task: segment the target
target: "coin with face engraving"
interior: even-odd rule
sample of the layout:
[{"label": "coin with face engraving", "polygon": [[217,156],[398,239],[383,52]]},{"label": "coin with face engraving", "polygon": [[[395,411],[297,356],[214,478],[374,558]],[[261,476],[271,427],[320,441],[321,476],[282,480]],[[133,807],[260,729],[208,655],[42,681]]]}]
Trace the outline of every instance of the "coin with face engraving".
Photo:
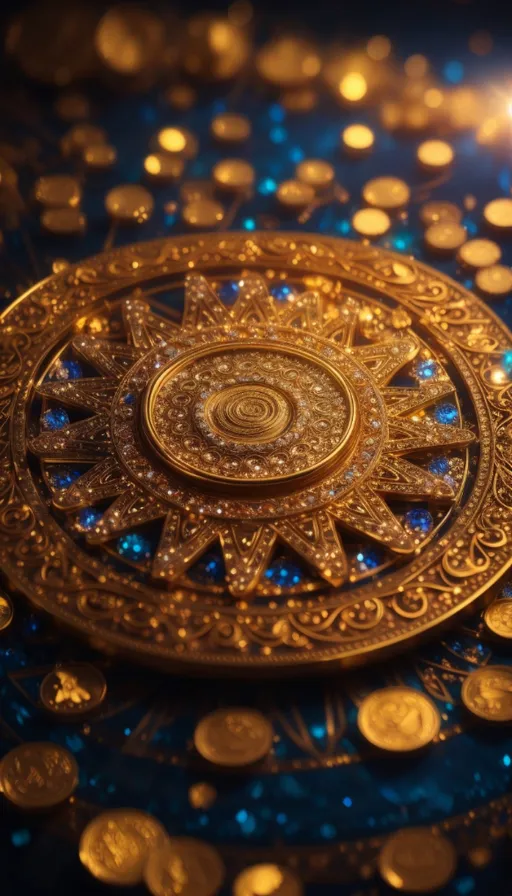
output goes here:
[{"label": "coin with face engraving", "polygon": [[75,759],[69,751],[57,744],[49,742],[33,742],[18,746],[4,756],[0,764],[0,789],[8,800],[23,809],[37,809],[50,808],[66,800],[74,791],[78,783],[78,767]]},{"label": "coin with face engraving", "polygon": [[80,839],[79,854],[81,862],[95,878],[105,883],[128,886],[137,884],[142,880],[143,870],[151,851],[161,848],[167,840],[166,831],[158,821],[147,813],[134,809],[120,809],[105,812],[93,819],[84,830]]},{"label": "coin with face engraving", "polygon": [[489,665],[476,670],[468,675],[463,684],[461,692],[462,701],[468,710],[473,714],[487,721],[504,722],[512,722],[512,667],[498,665]]}]

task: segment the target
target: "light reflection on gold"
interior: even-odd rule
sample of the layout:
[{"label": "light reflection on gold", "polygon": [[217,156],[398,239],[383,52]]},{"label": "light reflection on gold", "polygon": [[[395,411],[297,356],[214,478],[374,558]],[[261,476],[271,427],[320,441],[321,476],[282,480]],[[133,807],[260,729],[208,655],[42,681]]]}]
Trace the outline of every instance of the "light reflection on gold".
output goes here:
[{"label": "light reflection on gold", "polygon": [[368,89],[366,78],[359,72],[348,72],[341,80],[339,86],[339,92],[344,99],[353,102],[360,102],[365,96]]}]

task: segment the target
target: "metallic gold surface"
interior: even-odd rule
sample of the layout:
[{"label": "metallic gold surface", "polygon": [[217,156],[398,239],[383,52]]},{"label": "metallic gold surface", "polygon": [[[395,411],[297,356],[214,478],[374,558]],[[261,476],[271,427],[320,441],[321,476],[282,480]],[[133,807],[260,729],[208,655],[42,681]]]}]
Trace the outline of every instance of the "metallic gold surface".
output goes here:
[{"label": "metallic gold surface", "polygon": [[427,227],[440,222],[458,223],[462,220],[463,212],[461,208],[453,203],[440,200],[432,200],[423,204],[420,209],[420,216],[422,224]]},{"label": "metallic gold surface", "polygon": [[71,796],[78,784],[78,766],[71,753],[59,745],[48,742],[30,742],[14,748],[4,756],[0,763],[0,790],[9,801],[24,810],[31,810],[51,808],[65,801]]},{"label": "metallic gold surface", "polygon": [[487,296],[496,297],[503,297],[508,295],[512,290],[512,269],[503,265],[494,265],[477,271],[475,279],[475,283],[478,291]]},{"label": "metallic gold surface", "polygon": [[75,663],[60,666],[45,676],[40,687],[40,698],[43,706],[55,714],[66,717],[80,715],[90,712],[97,708],[105,698],[106,690],[106,681],[100,670],[90,664],[82,663]]},{"label": "metallic gold surface", "polygon": [[377,748],[394,752],[407,752],[422,748],[429,744],[439,733],[441,721],[436,705],[424,694],[411,688],[401,686],[384,688],[374,692],[365,699],[361,705],[358,716],[358,726],[364,737]]},{"label": "metallic gold surface", "polygon": [[105,206],[108,213],[114,220],[124,224],[142,223],[150,217],[154,208],[154,201],[151,193],[142,186],[133,184],[127,184],[112,188],[105,197]]},{"label": "metallic gold surface", "polygon": [[225,159],[217,163],[214,167],[212,173],[214,182],[218,188],[230,192],[234,192],[247,191],[253,186],[255,178],[255,170],[251,164],[241,159]]},{"label": "metallic gold surface", "polygon": [[51,175],[39,178],[34,189],[34,196],[37,202],[47,208],[52,208],[75,207],[79,206],[82,196],[82,192],[79,181],[74,177],[67,175]]},{"label": "metallic gold surface", "polygon": [[374,133],[367,125],[361,124],[351,124],[342,131],[341,137],[343,148],[352,155],[364,154],[371,150],[375,141],[375,137]]},{"label": "metallic gold surface", "polygon": [[501,197],[491,201],[484,206],[483,214],[485,221],[492,227],[500,231],[512,229],[512,198],[506,197]]},{"label": "metallic gold surface", "polygon": [[395,211],[402,208],[407,205],[410,199],[410,188],[404,181],[398,178],[389,176],[383,176],[372,179],[364,185],[362,193],[363,199],[368,205],[388,211]]},{"label": "metallic gold surface", "polygon": [[201,756],[217,766],[240,767],[251,765],[265,757],[272,747],[272,727],[265,717],[255,710],[240,708],[227,708],[214,711],[200,721],[194,733],[194,744]]},{"label": "metallic gold surface", "polygon": [[376,208],[367,208],[356,211],[352,218],[352,225],[355,231],[361,236],[369,238],[377,238],[382,236],[389,231],[392,222],[388,214],[384,210]]},{"label": "metallic gold surface", "polygon": [[315,190],[311,184],[303,182],[298,179],[289,179],[279,184],[276,195],[279,202],[282,206],[288,209],[294,209],[301,210],[315,201]]},{"label": "metallic gold surface", "polygon": [[467,238],[467,233],[464,227],[460,224],[447,221],[440,221],[437,223],[433,224],[428,227],[425,233],[425,242],[428,248],[436,253],[451,254],[461,247]]},{"label": "metallic gold surface", "polygon": [[14,612],[10,598],[5,594],[0,592],[0,631],[6,630],[12,621]]},{"label": "metallic gold surface", "polygon": [[303,887],[301,882],[291,869],[273,864],[259,864],[244,869],[236,878],[233,885],[233,896],[302,896]]},{"label": "metallic gold surface", "polygon": [[207,843],[192,838],[182,837],[173,837],[162,847],[152,851],[144,870],[144,879],[147,887],[152,896],[174,896],[178,893],[182,896],[214,896],[222,885],[225,874],[224,866],[218,852]]},{"label": "metallic gold surface", "polygon": [[427,170],[435,172],[441,171],[449,167],[452,163],[455,155],[452,147],[445,141],[437,139],[430,139],[419,145],[417,152],[417,158],[421,166]]},{"label": "metallic gold surface", "polygon": [[454,876],[457,864],[457,857],[454,847],[447,838],[427,828],[410,828],[391,835],[384,845],[379,855],[378,866],[381,877],[391,887],[402,892],[422,894],[436,892],[447,884]]},{"label": "metallic gold surface", "polygon": [[142,881],[143,871],[148,859],[150,852],[162,849],[167,841],[166,831],[158,821],[150,815],[142,811],[134,809],[119,809],[104,812],[93,819],[84,830],[80,839],[79,850],[80,860],[94,878],[104,883],[122,886],[134,886]]},{"label": "metallic gold surface", "polygon": [[244,115],[232,113],[223,113],[216,116],[211,123],[211,132],[213,137],[221,143],[243,143],[251,136],[251,124],[249,119]]},{"label": "metallic gold surface", "polygon": [[512,639],[512,599],[508,599],[495,600],[486,610],[484,616],[484,620],[488,629],[494,634],[501,638]]},{"label": "metallic gold surface", "polygon": [[490,665],[470,673],[463,683],[461,694],[462,700],[466,708],[473,714],[486,721],[499,722],[512,722],[512,670],[509,666]]},{"label": "metallic gold surface", "polygon": [[463,244],[460,248],[458,254],[458,260],[467,267],[474,269],[484,268],[498,263],[501,257],[501,250],[497,243],[493,241],[485,239],[472,239]]}]

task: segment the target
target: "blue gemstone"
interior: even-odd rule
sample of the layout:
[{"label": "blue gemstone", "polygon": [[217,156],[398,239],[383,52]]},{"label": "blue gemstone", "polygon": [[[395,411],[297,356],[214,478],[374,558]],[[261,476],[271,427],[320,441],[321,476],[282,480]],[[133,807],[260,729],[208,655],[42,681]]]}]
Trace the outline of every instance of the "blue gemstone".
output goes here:
[{"label": "blue gemstone", "polygon": [[510,377],[512,376],[512,350],[508,349],[510,350],[505,351],[502,358],[502,365],[504,370],[506,374]]},{"label": "blue gemstone", "polygon": [[126,393],[123,397],[123,401],[126,405],[130,406],[134,404],[136,399],[135,400],[135,395],[132,393]]},{"label": "blue gemstone", "polygon": [[223,560],[219,553],[210,552],[203,555],[189,570],[189,577],[198,584],[207,585],[218,585],[223,583],[225,578],[225,570]]},{"label": "blue gemstone", "polygon": [[93,507],[88,507],[81,510],[78,515],[78,523],[81,529],[85,530],[89,530],[93,528],[101,518],[103,514],[97,509]]},{"label": "blue gemstone", "polygon": [[426,359],[418,362],[415,366],[414,372],[419,379],[426,380],[434,377],[438,371],[438,367],[436,363],[433,359]]},{"label": "blue gemstone", "polygon": [[42,424],[44,429],[52,431],[57,431],[64,428],[69,425],[70,421],[67,411],[63,408],[54,408],[56,409],[51,409],[45,412],[42,417]]},{"label": "blue gemstone", "polygon": [[267,569],[264,576],[273,584],[282,587],[289,587],[300,584],[303,576],[301,569],[292,561],[278,557]]},{"label": "blue gemstone", "polygon": [[238,296],[240,287],[239,286],[239,282],[235,280],[230,280],[224,282],[220,287],[218,291],[219,297],[224,304],[229,305],[233,304],[236,300]]},{"label": "blue gemstone", "polygon": [[357,553],[356,558],[358,568],[360,572],[368,572],[378,567],[383,561],[382,556],[377,549],[367,549]]},{"label": "blue gemstone", "polygon": [[81,366],[77,361],[71,360],[58,361],[60,362],[50,374],[49,379],[55,381],[66,381],[74,379],[78,379],[83,377],[83,371]]},{"label": "blue gemstone", "polygon": [[52,469],[49,475],[50,482],[54,488],[63,489],[67,488],[75,482],[83,473],[83,471],[62,466]]},{"label": "blue gemstone", "polygon": [[286,301],[295,296],[296,294],[294,287],[290,285],[285,282],[280,282],[271,287],[270,291],[272,296],[279,301]]},{"label": "blue gemstone", "polygon": [[449,473],[450,469],[450,465],[448,459],[444,456],[434,458],[429,464],[428,467],[429,472],[437,476],[444,476]]},{"label": "blue gemstone", "polygon": [[509,582],[504,585],[501,592],[501,596],[504,598],[512,598],[512,582]]},{"label": "blue gemstone", "polygon": [[409,510],[405,515],[404,521],[407,528],[414,533],[423,534],[430,532],[433,527],[433,517],[427,510],[420,508]]},{"label": "blue gemstone", "polygon": [[129,533],[119,538],[117,544],[117,550],[122,557],[130,561],[139,562],[149,559],[151,555],[151,546],[149,540],[143,536],[137,533]]},{"label": "blue gemstone", "polygon": [[436,422],[447,425],[451,424],[452,425],[457,423],[459,419],[459,415],[457,407],[450,403],[443,403],[435,408],[434,415]]}]

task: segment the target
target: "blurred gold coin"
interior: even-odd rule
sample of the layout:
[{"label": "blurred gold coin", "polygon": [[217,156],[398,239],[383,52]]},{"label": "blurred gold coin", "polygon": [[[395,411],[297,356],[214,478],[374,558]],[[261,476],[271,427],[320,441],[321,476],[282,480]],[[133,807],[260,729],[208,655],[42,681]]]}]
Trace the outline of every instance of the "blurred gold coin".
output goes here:
[{"label": "blurred gold coin", "polygon": [[37,809],[50,808],[68,799],[77,787],[78,781],[78,765],[70,752],[57,744],[49,742],[33,742],[18,746],[4,756],[0,764],[0,789],[8,800],[22,809]]},{"label": "blurred gold coin", "polygon": [[512,599],[501,599],[495,601],[487,607],[484,616],[484,620],[489,630],[494,634],[506,639],[512,639]]},{"label": "blurred gold coin", "polygon": [[467,232],[463,226],[454,222],[444,221],[430,225],[425,232],[425,241],[428,248],[434,251],[442,253],[453,253],[461,247],[467,238]]},{"label": "blurred gold coin", "polygon": [[454,156],[453,148],[447,142],[436,139],[433,139],[422,142],[417,150],[417,158],[420,164],[426,169],[439,171],[448,167],[453,162]]},{"label": "blurred gold coin", "polygon": [[188,203],[198,199],[204,199],[202,198],[212,199],[214,195],[214,190],[212,182],[209,180],[199,179],[185,180],[180,186],[180,198],[183,203]]},{"label": "blurred gold coin", "polygon": [[99,58],[108,69],[122,76],[136,76],[153,67],[161,61],[165,44],[165,30],[163,22],[157,15],[142,6],[131,3],[119,3],[107,11],[100,20],[95,33],[95,48]]},{"label": "blurred gold coin", "polygon": [[276,193],[277,198],[280,204],[285,207],[292,210],[299,210],[303,209],[312,203],[315,199],[315,189],[310,185],[294,179],[290,179],[279,184]]},{"label": "blurred gold coin", "polygon": [[72,236],[82,234],[85,230],[87,221],[85,216],[78,208],[49,208],[44,210],[41,215],[41,227],[48,233],[58,236]]},{"label": "blurred gold coin", "polygon": [[192,838],[182,837],[173,837],[168,839],[164,846],[151,851],[144,870],[144,880],[149,891],[154,896],[191,896],[214,896],[222,886],[225,875],[224,865],[217,851],[207,843]]},{"label": "blurred gold coin", "polygon": [[315,190],[325,190],[333,184],[335,177],[335,172],[333,167],[330,163],[320,159],[307,159],[296,165],[296,178],[303,184],[309,185]]},{"label": "blurred gold coin", "polygon": [[1,592],[0,593],[0,631],[2,631],[9,626],[13,618],[13,607],[11,602],[7,595]]},{"label": "blurred gold coin", "polygon": [[190,786],[188,793],[189,802],[192,807],[198,809],[206,809],[211,808],[217,798],[217,792],[214,786],[203,781]]},{"label": "blurred gold coin", "polygon": [[274,864],[259,864],[244,869],[236,878],[233,885],[233,896],[303,896],[303,885],[293,871],[285,867]]},{"label": "blurred gold coin", "polygon": [[215,165],[212,172],[213,180],[217,187],[226,191],[237,192],[249,190],[253,186],[255,178],[255,170],[251,164],[241,159],[223,159]]},{"label": "blurred gold coin", "polygon": [[83,123],[73,126],[63,137],[61,141],[61,147],[64,155],[82,155],[85,148],[98,143],[103,143],[107,142],[107,135],[103,128],[91,124]]},{"label": "blurred gold coin", "polygon": [[352,155],[361,155],[365,154],[373,147],[375,138],[373,131],[367,126],[363,124],[352,124],[345,128],[341,134],[341,139],[344,149]]},{"label": "blurred gold coin", "polygon": [[183,84],[178,84],[170,86],[164,95],[167,101],[173,108],[186,111],[193,107],[197,99],[197,93],[195,89],[189,85]]},{"label": "blurred gold coin", "polygon": [[370,58],[376,61],[381,61],[385,59],[390,55],[392,47],[390,39],[384,35],[376,35],[369,39],[366,48],[366,52]]},{"label": "blurred gold coin", "polygon": [[389,231],[391,224],[391,220],[387,212],[377,208],[365,208],[356,211],[352,218],[352,225],[355,231],[360,235],[369,238],[375,238],[380,237]]},{"label": "blurred gold coin", "polygon": [[512,722],[512,668],[507,666],[489,665],[476,670],[470,673],[462,685],[461,698],[466,708],[473,714],[485,720],[500,722]]},{"label": "blurred gold coin", "polygon": [[216,15],[199,13],[188,20],[187,30],[182,48],[182,64],[185,71],[193,77],[209,82],[224,81],[233,78],[242,71],[248,60],[250,52],[250,44],[245,30],[229,18]]},{"label": "blurred gold coin", "polygon": [[485,221],[494,228],[506,230],[512,229],[512,198],[504,197],[492,200],[484,208],[483,213]]},{"label": "blurred gold coin", "polygon": [[68,207],[75,208],[79,206],[82,196],[82,191],[79,181],[75,178],[69,175],[62,174],[42,176],[37,181],[34,188],[34,195],[36,200],[42,205],[48,208],[59,208]]},{"label": "blurred gold coin", "polygon": [[251,131],[251,124],[248,118],[244,115],[233,113],[224,113],[215,117],[211,123],[211,132],[213,137],[218,141],[224,143],[241,143],[245,141],[250,137]]},{"label": "blurred gold coin", "polygon": [[509,294],[512,290],[512,269],[503,265],[494,265],[484,269],[478,270],[475,277],[475,283],[478,290],[483,294],[490,297],[503,297]]},{"label": "blurred gold coin", "polygon": [[57,715],[68,717],[82,714],[93,711],[103,702],[106,692],[106,682],[102,672],[93,665],[87,663],[63,664],[47,674],[41,683],[39,692],[41,701],[45,707]]},{"label": "blurred gold coin", "polygon": [[18,175],[14,168],[2,158],[0,158],[0,189],[7,188],[10,190],[16,190],[18,185]]},{"label": "blurred gold coin", "polygon": [[289,112],[296,113],[305,113],[310,111],[316,107],[318,103],[318,93],[315,89],[308,87],[300,87],[298,88],[289,88],[284,90],[281,95],[280,100],[281,105]]},{"label": "blurred gold coin", "polygon": [[305,40],[292,36],[284,36],[268,43],[261,48],[256,58],[256,67],[259,74],[266,82],[274,86],[285,88],[303,86],[318,76],[321,68],[321,59],[315,47]]},{"label": "blurred gold coin", "polygon": [[85,147],[83,151],[83,160],[86,167],[90,170],[94,170],[98,171],[107,170],[115,165],[117,158],[117,151],[114,147],[106,143],[102,144],[94,144]]},{"label": "blurred gold coin", "polygon": [[198,229],[204,228],[208,229],[216,226],[224,219],[224,208],[219,202],[203,197],[191,200],[183,206],[181,214],[184,222],[190,227]]},{"label": "blurred gold coin", "polygon": [[412,828],[400,831],[388,838],[381,850],[378,861],[379,872],[384,881],[394,889],[407,893],[431,893],[445,886],[455,874],[457,863],[456,849],[447,838],[426,828]]},{"label": "blurred gold coin", "polygon": [[108,192],[105,198],[105,206],[108,213],[114,220],[123,223],[142,223],[148,220],[154,210],[154,201],[151,193],[142,186],[134,184],[128,184],[115,187]]},{"label": "blurred gold coin", "polygon": [[427,696],[416,690],[405,686],[398,686],[379,689],[364,699],[360,707],[357,720],[359,729],[364,737],[372,744],[387,751],[404,752],[415,750],[424,747],[436,737],[440,729],[440,715],[435,705]]},{"label": "blurred gold coin", "polygon": [[90,104],[89,100],[84,94],[75,92],[68,92],[60,94],[55,103],[55,112],[63,121],[78,121],[86,119],[90,116]]},{"label": "blurred gold coin", "polygon": [[141,882],[144,868],[150,851],[161,849],[167,841],[166,831],[157,820],[145,812],[133,809],[118,809],[104,812],[93,819],[84,830],[80,839],[79,850],[80,860],[94,878],[108,884],[131,886]]},{"label": "blurred gold coin", "polygon": [[460,223],[463,215],[462,209],[453,203],[447,201],[437,200],[432,200],[423,204],[420,209],[420,218],[423,225],[427,227],[433,224],[441,222]]},{"label": "blurred gold coin", "polygon": [[356,71],[350,72],[343,75],[338,85],[338,93],[340,97],[348,103],[359,103],[364,99],[368,91],[368,84],[366,79],[361,72]]},{"label": "blurred gold coin", "polygon": [[194,745],[201,756],[214,764],[229,767],[241,767],[255,763],[265,757],[271,749],[273,734],[271,725],[261,713],[255,710],[242,708],[227,708],[217,710],[204,717],[197,726],[194,733]]},{"label": "blurred gold coin", "polygon": [[410,199],[410,190],[407,184],[401,179],[391,176],[384,176],[375,178],[369,181],[364,185],[362,193],[363,199],[368,205],[386,210],[397,210],[406,206]]},{"label": "blurred gold coin", "polygon": [[144,161],[144,169],[146,174],[152,180],[162,182],[171,182],[179,179],[183,174],[185,167],[184,158],[171,156],[162,152],[156,152],[147,156]]},{"label": "blurred gold coin", "polygon": [[458,260],[468,267],[475,269],[488,267],[497,263],[501,257],[501,250],[496,242],[486,239],[472,239],[463,244],[459,250],[458,255]]},{"label": "blurred gold coin", "polygon": [[166,127],[159,131],[156,138],[159,149],[167,153],[187,159],[192,159],[197,155],[198,149],[198,141],[194,134],[186,128],[180,127]]}]

